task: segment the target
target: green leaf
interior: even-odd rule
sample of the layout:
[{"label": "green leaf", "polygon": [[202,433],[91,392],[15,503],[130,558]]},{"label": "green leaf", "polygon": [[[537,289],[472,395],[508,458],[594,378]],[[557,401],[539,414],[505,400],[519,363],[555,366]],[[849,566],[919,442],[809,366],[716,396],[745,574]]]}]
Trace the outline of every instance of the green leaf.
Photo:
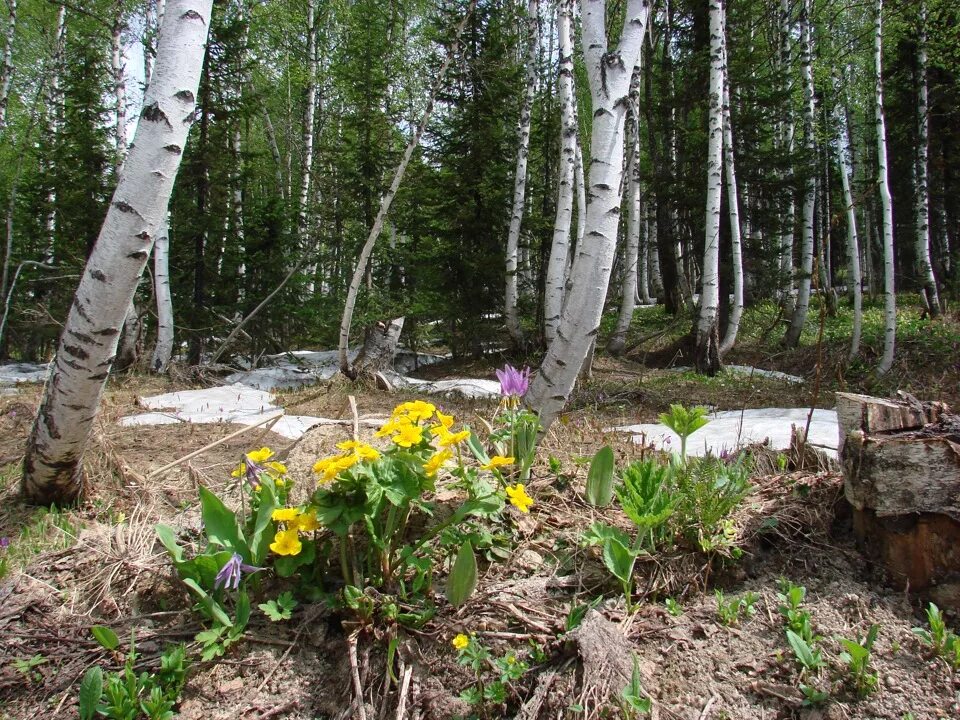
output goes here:
[{"label": "green leaf", "polygon": [[808,669],[815,669],[821,666],[822,662],[819,653],[814,651],[807,642],[791,630],[787,630],[786,633],[788,641],[797,658],[804,667]]},{"label": "green leaf", "polygon": [[[471,431],[471,432],[467,439],[466,443],[471,452],[480,464],[483,465],[489,464],[490,459],[485,449],[477,437],[477,435]],[[469,426],[464,426],[464,429],[470,429]]]},{"label": "green leaf", "polygon": [[167,550],[176,564],[184,562],[183,550],[176,541],[176,533],[174,529],[164,524],[156,524],[155,531],[160,541]]},{"label": "green leaf", "polygon": [[463,543],[459,550],[447,582],[446,595],[451,604],[456,607],[461,605],[471,596],[475,589],[477,581],[477,564],[472,546],[469,540]]},{"label": "green leaf", "polygon": [[261,566],[269,550],[269,545],[272,541],[273,535],[272,513],[278,506],[274,484],[270,477],[264,477],[258,492],[259,504],[250,545],[253,566]]},{"label": "green leaf", "polygon": [[103,694],[103,675],[100,667],[91,667],[84,675],[80,685],[79,694],[79,712],[80,720],[91,720],[95,717],[97,709]]},{"label": "green leaf", "polygon": [[204,532],[211,543],[222,546],[240,554],[245,562],[251,563],[250,552],[242,535],[234,512],[228,509],[216,495],[201,485],[199,491]]},{"label": "green leaf", "polygon": [[615,538],[610,538],[604,542],[603,549],[603,557],[604,563],[609,571],[622,582],[626,583],[631,580],[636,556],[631,550]]},{"label": "green leaf", "polygon": [[614,462],[614,454],[611,446],[605,446],[594,455],[591,462],[586,485],[586,499],[592,505],[598,507],[606,507],[611,503],[613,492]]},{"label": "green leaf", "polygon": [[186,578],[182,581],[200,598],[200,603],[212,618],[221,624],[227,627],[233,627],[233,622],[220,605],[194,580],[190,578]]},{"label": "green leaf", "polygon": [[301,540],[302,544],[302,549],[300,553],[294,556],[279,556],[274,559],[274,570],[278,577],[291,577],[297,570],[301,566],[313,563],[315,558],[315,542],[307,540]]},{"label": "green leaf", "polygon": [[106,649],[111,651],[116,649],[119,645],[119,638],[109,627],[98,625],[91,626],[91,633],[100,645]]}]

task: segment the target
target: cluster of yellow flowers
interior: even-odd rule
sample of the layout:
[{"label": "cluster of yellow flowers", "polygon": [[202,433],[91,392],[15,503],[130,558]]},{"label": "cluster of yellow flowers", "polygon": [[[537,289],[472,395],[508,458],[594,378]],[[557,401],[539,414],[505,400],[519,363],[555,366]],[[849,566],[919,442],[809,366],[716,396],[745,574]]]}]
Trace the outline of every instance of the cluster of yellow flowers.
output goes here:
[{"label": "cluster of yellow flowers", "polygon": [[374,461],[380,457],[380,453],[374,448],[368,444],[351,440],[338,443],[337,448],[344,452],[339,454],[320,459],[313,466],[313,471],[321,476],[318,482],[323,483],[330,482],[341,472],[351,468],[360,461]]},{"label": "cluster of yellow flowers", "polygon": [[278,555],[289,555],[294,556],[300,553],[303,548],[298,534],[315,531],[321,527],[317,519],[315,509],[304,512],[297,507],[275,509],[271,516],[272,520],[284,524],[284,529],[278,530],[269,548]]},{"label": "cluster of yellow flowers", "polygon": [[[246,453],[246,459],[251,463],[261,468],[271,476],[278,487],[283,487],[285,483],[285,477],[287,473],[287,468],[282,462],[276,461],[268,461],[276,454],[266,446],[260,449]],[[236,469],[231,472],[231,477],[241,478],[247,473],[246,462],[241,462]]]}]

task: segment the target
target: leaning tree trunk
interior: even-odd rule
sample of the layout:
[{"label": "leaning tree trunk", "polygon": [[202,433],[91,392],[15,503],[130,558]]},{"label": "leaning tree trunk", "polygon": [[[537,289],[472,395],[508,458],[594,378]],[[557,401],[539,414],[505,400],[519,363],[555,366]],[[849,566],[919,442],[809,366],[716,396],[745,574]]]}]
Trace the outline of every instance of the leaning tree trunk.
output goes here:
[{"label": "leaning tree trunk", "polygon": [[726,17],[724,8],[721,44],[723,77],[722,88],[723,160],[728,199],[732,254],[732,266],[734,286],[733,290],[734,300],[723,339],[720,345],[721,356],[731,350],[736,341],[744,305],[744,276],[742,254],[741,229],[738,190],[734,160],[733,137],[731,118],[729,72],[726,29]]},{"label": "leaning tree trunk", "polygon": [[853,175],[852,152],[850,147],[849,128],[846,111],[838,105],[837,109],[838,139],[838,161],[847,220],[847,248],[850,288],[853,300],[853,322],[850,349],[848,357],[851,362],[859,353],[862,328],[862,284],[859,243],[857,234],[855,206],[851,188],[851,182]]},{"label": "leaning tree trunk", "polygon": [[166,372],[171,359],[174,342],[174,324],[168,265],[169,251],[169,220],[164,219],[156,236],[154,247],[154,281],[157,306],[157,340],[151,362],[151,368],[154,372],[162,374]]},{"label": "leaning tree trunk", "polygon": [[814,121],[815,117],[813,73],[812,63],[813,59],[812,22],[812,0],[804,0],[801,22],[801,62],[804,81],[804,111],[803,115],[805,158],[807,164],[802,211],[802,229],[797,299],[790,325],[784,339],[784,344],[788,347],[797,347],[807,318],[810,302],[814,247],[814,215],[816,195]]},{"label": "leaning tree trunk", "polygon": [[153,245],[154,236],[162,224],[193,117],[213,0],[169,0],[159,37],[157,59],[131,149],[97,241],[88,260],[67,319],[25,455],[21,489],[28,500],[43,504],[73,501],[82,491],[81,461],[116,350],[120,329]]},{"label": "leaning tree trunk", "polygon": [[2,66],[0,66],[0,132],[6,127],[6,115],[8,107],[10,89],[14,72],[13,57],[13,48],[17,19],[17,0],[7,0],[9,15],[5,40],[5,46]]},{"label": "leaning tree trunk", "polygon": [[883,104],[882,55],[882,22],[883,0],[875,0],[874,48],[875,80],[875,114],[878,161],[878,182],[880,194],[882,220],[881,225],[883,244],[884,274],[884,311],[885,322],[883,355],[876,371],[878,375],[884,375],[892,367],[895,349],[896,331],[896,305],[894,267],[892,200],[889,187],[886,133]]},{"label": "leaning tree trunk", "polygon": [[539,42],[538,24],[539,16],[539,0],[528,0],[527,17],[527,40],[526,90],[521,111],[518,132],[518,147],[515,173],[513,202],[507,240],[505,278],[504,314],[507,329],[515,346],[520,347],[524,344],[524,335],[521,327],[518,308],[518,255],[520,234],[525,205],[527,173],[527,164],[529,152],[532,108],[535,95],[537,75],[537,53]]},{"label": "leaning tree trunk", "polygon": [[454,37],[447,54],[437,74],[422,116],[395,171],[391,186],[381,200],[380,207],[369,234],[361,250],[347,293],[340,329],[338,353],[341,373],[355,379],[356,375],[349,361],[349,338],[356,301],[374,245],[381,232],[392,203],[401,183],[408,165],[432,114],[436,96],[444,83],[447,72],[459,48],[460,39],[470,17],[476,6],[476,0],[471,0],[461,21],[455,30]]},{"label": "leaning tree trunk", "polygon": [[544,295],[544,337],[548,346],[555,339],[563,307],[570,251],[570,232],[574,201],[574,175],[576,160],[577,129],[574,112],[574,70],[573,25],[574,19],[573,0],[561,0],[559,10],[558,34],[559,38],[559,85],[561,109],[561,144],[557,204],[550,255],[547,266]]},{"label": "leaning tree trunk", "polygon": [[629,141],[630,151],[627,166],[627,204],[629,212],[625,240],[624,267],[620,307],[617,324],[607,346],[608,351],[615,356],[621,354],[625,346],[627,332],[631,324],[637,301],[639,250],[641,221],[640,164],[639,91],[641,74],[640,67],[635,67],[630,88],[630,111],[627,136]]},{"label": "leaning tree trunk", "polygon": [[694,363],[698,372],[710,375],[716,374],[721,368],[719,348],[719,246],[723,161],[723,116],[722,109],[723,87],[723,49],[722,45],[723,23],[723,0],[709,0],[710,55],[707,170],[706,210],[705,219],[705,238],[699,311],[695,329]]},{"label": "leaning tree trunk", "polygon": [[649,0],[628,0],[619,45],[612,53],[607,53],[604,0],[585,0],[582,5],[583,47],[592,101],[591,160],[589,166],[589,187],[584,242],[576,257],[572,273],[572,284],[562,311],[557,334],[526,397],[527,404],[539,411],[544,426],[552,424],[571,392],[589,349],[598,332],[616,247],[619,220],[620,188],[623,173],[624,127],[632,68],[640,63],[640,55],[650,10]]},{"label": "leaning tree trunk", "polygon": [[917,150],[915,175],[916,179],[915,226],[915,249],[918,273],[921,283],[925,302],[931,317],[937,317],[940,313],[940,304],[937,285],[931,261],[930,242],[929,212],[928,162],[929,124],[928,111],[926,6],[924,0],[919,1],[919,35],[917,43],[917,94],[918,98],[917,113]]}]

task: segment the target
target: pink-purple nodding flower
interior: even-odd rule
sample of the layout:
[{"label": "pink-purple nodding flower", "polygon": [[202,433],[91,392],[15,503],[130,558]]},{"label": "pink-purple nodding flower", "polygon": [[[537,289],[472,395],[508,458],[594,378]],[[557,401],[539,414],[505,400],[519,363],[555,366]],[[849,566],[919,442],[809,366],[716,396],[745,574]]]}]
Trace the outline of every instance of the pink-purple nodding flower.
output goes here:
[{"label": "pink-purple nodding flower", "polygon": [[8,548],[10,544],[10,537],[0,537],[0,550],[4,550]]},{"label": "pink-purple nodding flower", "polygon": [[224,587],[236,590],[239,586],[242,574],[256,572],[263,569],[243,563],[242,557],[238,553],[234,553],[232,557],[226,562],[216,576],[214,585],[217,590]]},{"label": "pink-purple nodding flower", "polygon": [[526,393],[529,386],[530,372],[530,368],[526,367],[521,371],[508,364],[501,370],[499,369],[495,371],[501,386],[501,393],[504,397],[513,398],[522,398]]},{"label": "pink-purple nodding flower", "polygon": [[264,469],[245,455],[244,457],[245,477],[255,491],[260,485],[260,474]]}]

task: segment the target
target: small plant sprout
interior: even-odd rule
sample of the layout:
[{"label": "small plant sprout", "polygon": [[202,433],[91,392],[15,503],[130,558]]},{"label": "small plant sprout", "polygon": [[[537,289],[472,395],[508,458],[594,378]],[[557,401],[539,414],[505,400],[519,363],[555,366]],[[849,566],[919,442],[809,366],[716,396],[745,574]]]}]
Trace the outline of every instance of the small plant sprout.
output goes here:
[{"label": "small plant sprout", "polygon": [[752,592],[745,593],[742,597],[726,600],[722,590],[716,588],[715,593],[718,617],[722,625],[731,626],[738,624],[742,617],[752,617],[756,612],[755,605],[760,596]]},{"label": "small plant sprout", "polygon": [[669,614],[674,617],[678,617],[683,614],[684,611],[682,605],[675,599],[669,596],[665,601],[666,608]]},{"label": "small plant sprout", "polygon": [[257,605],[271,621],[276,622],[284,620],[289,620],[292,616],[292,612],[298,604],[291,592],[287,591],[280,594],[275,600],[271,600]]},{"label": "small plant sprout", "polygon": [[778,611],[784,616],[788,629],[795,633],[809,645],[820,639],[813,634],[811,623],[811,617],[808,611],[800,608],[806,597],[806,588],[783,579],[780,584],[781,590],[777,595],[779,602]]},{"label": "small plant sprout", "polygon": [[799,688],[804,697],[801,705],[804,707],[815,707],[820,706],[828,702],[830,697],[829,692],[819,690],[814,686],[801,683]]},{"label": "small plant sprout", "polygon": [[650,713],[652,709],[652,702],[642,686],[638,657],[633,655],[633,668],[630,683],[622,690],[620,698],[620,705],[623,716],[629,719]]},{"label": "small plant sprout", "polygon": [[[476,682],[461,693],[460,698],[469,704],[480,706],[482,716],[487,717],[486,705],[502,706],[507,701],[513,682],[519,680],[529,668],[529,664],[518,658],[515,652],[509,651],[497,658],[472,635],[460,633],[451,640],[451,644],[458,654],[458,663],[469,667],[474,671]],[[495,675],[491,676],[490,671],[495,671]]]},{"label": "small plant sprout", "polygon": [[696,431],[706,425],[709,421],[706,407],[698,406],[688,409],[679,404],[672,404],[668,413],[660,413],[659,419],[661,423],[675,432],[680,438],[680,456],[683,462],[686,458],[687,438]]},{"label": "small plant sprout", "polygon": [[804,671],[815,671],[823,667],[825,663],[821,651],[811,643],[809,643],[796,633],[788,629],[786,632],[788,642],[793,650],[796,659]]},{"label": "small plant sprout", "polygon": [[864,697],[875,690],[878,682],[878,673],[870,671],[870,661],[872,648],[879,633],[879,625],[873,624],[863,640],[852,640],[841,637],[840,642],[845,649],[840,656],[841,661],[845,663],[851,680],[858,695]]},{"label": "small plant sprout", "polygon": [[929,629],[923,628],[913,628],[913,633],[920,639],[922,643],[930,647],[937,656],[943,658],[955,669],[960,669],[960,637],[947,627],[941,611],[936,604],[930,602],[926,611]]}]

